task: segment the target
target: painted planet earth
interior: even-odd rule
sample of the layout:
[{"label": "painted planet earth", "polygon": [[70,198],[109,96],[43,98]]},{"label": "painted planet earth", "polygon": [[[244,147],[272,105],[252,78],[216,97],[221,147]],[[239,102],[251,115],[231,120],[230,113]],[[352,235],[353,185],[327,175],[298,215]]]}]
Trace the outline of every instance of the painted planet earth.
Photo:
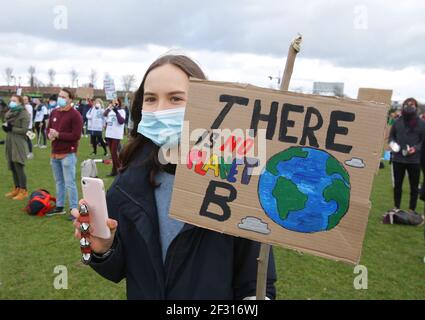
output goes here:
[{"label": "painted planet earth", "polygon": [[260,176],[258,188],[259,200],[264,211],[273,221],[288,230],[305,233],[311,233],[329,230],[336,226],[347,212],[349,207],[350,193],[350,177],[343,165],[334,157],[325,151],[307,147],[292,147],[272,156],[268,161]]}]

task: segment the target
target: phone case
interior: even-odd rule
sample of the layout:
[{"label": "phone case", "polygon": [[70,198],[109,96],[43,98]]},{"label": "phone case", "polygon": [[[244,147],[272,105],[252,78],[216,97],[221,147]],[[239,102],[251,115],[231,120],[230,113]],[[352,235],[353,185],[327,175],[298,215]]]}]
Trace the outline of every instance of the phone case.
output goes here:
[{"label": "phone case", "polygon": [[85,177],[81,179],[82,187],[83,197],[87,203],[90,218],[91,234],[94,236],[105,239],[109,239],[111,236],[110,230],[107,226],[106,221],[107,223],[108,216],[105,191],[102,179]]}]

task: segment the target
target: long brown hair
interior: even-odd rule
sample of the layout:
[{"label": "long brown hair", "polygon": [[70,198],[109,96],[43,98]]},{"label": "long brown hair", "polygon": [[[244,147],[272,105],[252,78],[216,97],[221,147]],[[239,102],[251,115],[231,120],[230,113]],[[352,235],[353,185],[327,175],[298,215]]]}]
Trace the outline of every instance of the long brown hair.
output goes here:
[{"label": "long brown hair", "polygon": [[21,105],[24,106],[24,103],[23,96],[20,96],[16,94],[12,94],[11,97],[12,99],[12,97],[16,97]]},{"label": "long brown hair", "polygon": [[402,106],[404,107],[410,102],[414,103],[415,107],[418,108],[418,102],[415,98],[411,97],[409,98],[408,98],[403,102]]},{"label": "long brown hair", "polygon": [[[167,64],[171,64],[177,67],[187,74],[188,77],[194,77],[200,79],[206,79],[205,75],[198,65],[194,61],[188,57],[183,55],[166,55],[159,58],[151,64],[147,70],[139,87],[134,96],[131,109],[131,116],[133,123],[133,127],[130,133],[130,140],[123,149],[120,154],[121,165],[120,172],[121,172],[127,169],[137,153],[147,144],[151,144],[153,148],[147,160],[151,163],[150,180],[151,186],[156,186],[154,176],[160,170],[166,170],[167,166],[161,164],[158,158],[159,147],[157,146],[145,137],[137,132],[138,126],[141,120],[143,103],[145,81],[148,74],[154,69]],[[175,170],[175,165],[172,165],[172,169]]]}]

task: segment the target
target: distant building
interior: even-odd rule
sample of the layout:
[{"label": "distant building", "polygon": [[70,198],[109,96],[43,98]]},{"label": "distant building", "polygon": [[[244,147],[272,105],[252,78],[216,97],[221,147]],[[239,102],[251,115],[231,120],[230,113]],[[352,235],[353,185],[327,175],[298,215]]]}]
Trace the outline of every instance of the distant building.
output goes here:
[{"label": "distant building", "polygon": [[338,82],[314,82],[313,85],[313,94],[323,95],[330,96],[334,96],[343,97],[344,95],[344,83]]}]

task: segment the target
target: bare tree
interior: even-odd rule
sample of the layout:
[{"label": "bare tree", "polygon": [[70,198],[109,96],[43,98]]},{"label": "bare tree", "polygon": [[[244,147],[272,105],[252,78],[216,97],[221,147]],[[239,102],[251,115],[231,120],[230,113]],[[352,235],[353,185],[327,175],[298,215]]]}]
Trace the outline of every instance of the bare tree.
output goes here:
[{"label": "bare tree", "polygon": [[51,67],[48,71],[49,82],[49,86],[54,86],[55,77],[56,75],[56,71],[52,68]]},{"label": "bare tree", "polygon": [[30,75],[29,81],[29,85],[32,87],[34,87],[35,82],[34,79],[35,81],[35,76],[36,70],[34,66],[30,66],[28,69],[29,77]]},{"label": "bare tree", "polygon": [[10,84],[10,83],[14,77],[13,74],[13,69],[9,67],[5,68],[5,77],[8,87]]},{"label": "bare tree", "polygon": [[74,87],[75,83],[77,82],[78,78],[79,75],[77,71],[73,68],[70,72],[71,83],[71,87]]},{"label": "bare tree", "polygon": [[36,77],[34,77],[34,86],[37,87],[44,87],[45,85],[45,83],[40,80]]},{"label": "bare tree", "polygon": [[95,88],[97,80],[97,71],[94,69],[92,69],[90,75],[89,74],[89,79],[90,87]]},{"label": "bare tree", "polygon": [[131,91],[131,89],[134,85],[135,81],[135,76],[133,75],[125,75],[122,77],[122,81],[124,89],[127,92]]}]

